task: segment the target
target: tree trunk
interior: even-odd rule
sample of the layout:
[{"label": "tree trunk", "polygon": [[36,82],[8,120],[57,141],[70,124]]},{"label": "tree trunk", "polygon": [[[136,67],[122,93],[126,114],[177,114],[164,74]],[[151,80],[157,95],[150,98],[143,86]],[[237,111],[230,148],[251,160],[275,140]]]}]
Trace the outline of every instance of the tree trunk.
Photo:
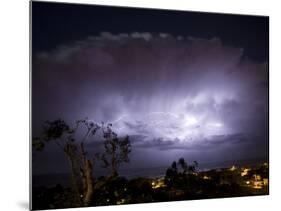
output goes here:
[{"label": "tree trunk", "polygon": [[75,198],[74,201],[76,202],[73,202],[79,206],[81,203],[79,187],[78,182],[78,177],[77,173],[75,169],[75,164],[73,158],[69,155],[67,155],[68,159],[70,163],[71,170],[71,174],[72,188],[75,194]]},{"label": "tree trunk", "polygon": [[84,201],[84,205],[87,206],[90,204],[92,198],[93,192],[93,186],[92,169],[92,164],[90,160],[86,160],[84,168],[85,178],[86,188],[85,186]]},{"label": "tree trunk", "polygon": [[113,178],[117,177],[118,175],[117,168],[114,166],[112,169],[110,177]]},{"label": "tree trunk", "polygon": [[83,196],[84,196],[83,200],[84,206],[89,206],[90,202],[91,202],[93,193],[93,179],[92,174],[93,166],[91,161],[86,158],[86,153],[84,149],[84,145],[83,141],[80,145],[82,157],[82,161],[83,165],[82,167],[83,173],[83,186],[84,184],[83,191]]},{"label": "tree trunk", "polygon": [[113,150],[111,164],[111,173],[110,178],[114,178],[118,176],[117,167],[116,153],[115,150]]}]

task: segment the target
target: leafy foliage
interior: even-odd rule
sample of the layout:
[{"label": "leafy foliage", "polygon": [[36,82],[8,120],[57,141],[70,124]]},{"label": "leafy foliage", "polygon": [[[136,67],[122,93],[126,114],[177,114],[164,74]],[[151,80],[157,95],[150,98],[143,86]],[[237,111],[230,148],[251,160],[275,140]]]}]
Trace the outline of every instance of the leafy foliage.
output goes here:
[{"label": "leafy foliage", "polygon": [[166,185],[170,187],[187,182],[186,180],[190,177],[189,175],[196,172],[198,165],[197,161],[194,161],[193,164],[189,165],[188,165],[184,159],[185,158],[181,158],[177,161],[179,162],[173,161],[170,167],[166,170],[165,181]]},{"label": "leafy foliage", "polygon": [[63,136],[64,133],[69,133],[70,135],[71,131],[70,128],[63,120],[59,119],[51,122],[47,120],[43,126],[43,128],[44,140],[48,142],[49,141],[59,139]]},{"label": "leafy foliage", "polygon": [[[53,121],[46,121],[44,125],[42,134],[38,137],[33,138],[32,145],[33,149],[37,151],[44,151],[45,143],[54,142],[64,153],[68,159],[71,171],[72,188],[74,195],[74,203],[78,206],[87,206],[91,203],[94,192],[94,187],[98,187],[103,184],[94,184],[94,179],[92,174],[94,157],[90,158],[87,152],[85,142],[96,134],[98,130],[102,129],[104,148],[104,152],[99,156],[95,156],[102,161],[105,168],[108,168],[112,171],[108,178],[112,178],[118,175],[117,170],[121,163],[130,161],[128,156],[131,151],[131,147],[128,135],[123,139],[119,139],[116,133],[111,129],[112,125],[110,123],[105,127],[103,123],[101,126],[87,119],[80,120],[76,121],[75,127],[71,128],[66,122],[60,119]],[[78,134],[78,129],[83,127],[84,135]]]},{"label": "leafy foliage", "polygon": [[115,132],[113,132],[111,123],[106,126],[103,125],[102,129],[103,129],[104,145],[105,152],[97,155],[101,160],[103,164],[103,167],[106,168],[110,169],[111,173],[110,177],[114,177],[118,175],[118,169],[121,164],[129,162],[129,154],[131,151],[131,146],[130,141],[128,136],[122,139],[119,138]]},{"label": "leafy foliage", "polygon": [[[34,137],[32,146],[34,150],[41,151],[44,149],[45,143],[54,142],[63,151],[67,158],[69,162],[71,170],[71,174],[72,188],[75,195],[74,201],[78,205],[88,205],[91,199],[93,192],[93,182],[92,171],[93,165],[92,160],[88,158],[84,146],[85,141],[91,136],[95,135],[100,126],[86,119],[76,121],[75,127],[71,128],[64,120],[59,119],[54,121],[46,121],[43,127],[43,131],[40,137]],[[80,127],[86,128],[86,131],[83,137],[79,139],[75,136],[77,132]]]},{"label": "leafy foliage", "polygon": [[38,151],[43,151],[43,150],[45,146],[44,142],[39,139],[41,138],[34,138],[32,142],[32,145],[33,149],[37,150]]}]

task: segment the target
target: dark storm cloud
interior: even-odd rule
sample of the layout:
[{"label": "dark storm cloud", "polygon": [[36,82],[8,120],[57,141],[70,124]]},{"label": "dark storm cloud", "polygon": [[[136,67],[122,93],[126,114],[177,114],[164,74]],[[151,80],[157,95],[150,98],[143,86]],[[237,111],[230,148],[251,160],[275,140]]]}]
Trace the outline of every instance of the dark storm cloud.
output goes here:
[{"label": "dark storm cloud", "polygon": [[43,121],[60,117],[70,122],[87,116],[97,122],[111,122],[120,135],[128,134],[136,150],[154,149],[162,151],[175,150],[192,150],[200,152],[211,150],[216,147],[224,148],[234,144],[241,152],[239,158],[246,156],[245,143],[261,149],[254,152],[253,156],[266,156],[268,116],[268,73],[267,64],[248,60],[243,58],[243,49],[224,45],[219,38],[207,39],[180,36],[173,36],[167,33],[157,33],[141,32],[114,34],[103,32],[99,36],[95,36],[63,46],[58,46],[54,51],[37,53],[33,62],[33,109],[34,133],[38,133],[39,127]]},{"label": "dark storm cloud", "polygon": [[[178,140],[168,141],[166,141],[162,139],[156,139],[146,142],[141,141],[140,144],[135,144],[135,146],[143,148],[155,148],[161,150],[175,150],[173,149],[182,150],[186,150],[201,151],[204,149],[219,148],[224,146],[225,145],[243,144],[247,144],[248,141],[250,141],[249,136],[248,138],[246,134],[232,134],[228,135],[215,135],[208,138],[201,142],[197,143],[190,144],[188,143],[182,143]],[[134,141],[133,144],[134,146]]]},{"label": "dark storm cloud", "polygon": [[[156,138],[158,139],[154,139],[145,142],[139,139],[138,140],[140,141],[134,141],[136,140],[132,139],[133,140],[132,144],[137,147],[140,148],[154,148],[158,149],[163,147],[167,147],[167,148],[171,147],[171,148],[176,145],[180,143],[179,142],[178,140],[172,140],[174,141],[168,140],[164,140],[161,138]],[[141,138],[146,138],[144,137],[143,137]]]}]

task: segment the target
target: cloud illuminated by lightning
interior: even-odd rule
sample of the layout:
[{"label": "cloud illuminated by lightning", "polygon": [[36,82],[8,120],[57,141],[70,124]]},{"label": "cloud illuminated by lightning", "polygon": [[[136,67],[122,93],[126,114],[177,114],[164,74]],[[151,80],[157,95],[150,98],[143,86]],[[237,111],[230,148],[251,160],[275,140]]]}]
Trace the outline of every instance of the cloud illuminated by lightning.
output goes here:
[{"label": "cloud illuminated by lightning", "polygon": [[[118,133],[122,134],[127,133],[135,135],[143,135],[153,139],[162,138],[166,140],[178,140],[183,142],[192,140],[195,141],[199,139],[203,139],[209,135],[218,134],[225,132],[224,129],[223,123],[218,121],[210,120],[209,121],[203,118],[198,118],[193,114],[188,114],[169,112],[162,112],[159,111],[155,112],[151,112],[144,115],[135,115],[125,114],[112,121],[113,125],[116,129]],[[203,122],[207,121],[207,123]]]}]

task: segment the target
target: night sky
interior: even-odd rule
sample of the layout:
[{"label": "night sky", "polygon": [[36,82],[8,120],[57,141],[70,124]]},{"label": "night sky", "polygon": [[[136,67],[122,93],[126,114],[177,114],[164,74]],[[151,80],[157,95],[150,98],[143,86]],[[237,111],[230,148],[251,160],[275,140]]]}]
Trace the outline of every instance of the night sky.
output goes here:
[{"label": "night sky", "polygon": [[[120,137],[129,134],[132,144],[131,161],[127,168],[149,168],[168,165],[174,160],[183,157],[188,161],[196,160],[203,164],[209,162],[217,163],[252,159],[256,160],[267,159],[268,155],[268,38],[269,29],[268,17],[254,16],[217,14],[144,9],[36,2],[32,2],[32,122],[33,136],[39,135],[43,121],[61,118],[72,124],[77,120],[87,117],[93,121],[113,123],[113,127]],[[44,153],[38,155],[40,161],[33,166],[34,173],[64,172],[68,170],[63,157],[55,146],[49,145]],[[94,152],[99,144],[96,139],[89,146],[90,152]]]}]

